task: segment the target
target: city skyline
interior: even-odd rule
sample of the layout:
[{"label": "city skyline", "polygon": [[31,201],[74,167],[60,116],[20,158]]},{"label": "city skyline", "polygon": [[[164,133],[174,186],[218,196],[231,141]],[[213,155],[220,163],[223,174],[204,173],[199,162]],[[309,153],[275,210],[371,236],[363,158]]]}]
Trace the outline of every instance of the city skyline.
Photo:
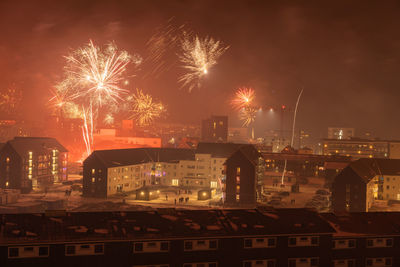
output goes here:
[{"label": "city skyline", "polygon": [[[370,2],[300,3],[283,2],[277,3],[256,1],[247,3],[236,1],[230,3],[206,1],[201,2],[179,1],[121,2],[117,4],[105,1],[54,3],[42,1],[43,6],[25,1],[4,1],[0,4],[2,12],[0,32],[4,37],[0,47],[0,70],[4,75],[0,82],[1,93],[13,86],[22,90],[22,117],[31,120],[44,120],[43,115],[47,113],[46,105],[52,89],[62,79],[64,56],[91,40],[100,45],[113,40],[118,47],[131,53],[146,56],[146,42],[160,29],[169,25],[176,27],[183,25],[200,36],[210,36],[230,47],[208,72],[199,89],[195,88],[189,93],[177,80],[182,71],[174,51],[167,56],[168,67],[159,74],[150,73],[148,65],[129,79],[129,91],[142,88],[164,102],[168,106],[169,122],[197,123],[211,115],[229,115],[231,125],[240,125],[236,112],[230,107],[229,102],[236,89],[245,86],[253,88],[257,94],[256,105],[265,108],[285,105],[290,108],[294,108],[297,95],[303,87],[304,93],[299,105],[297,128],[306,130],[318,138],[326,136],[326,127],[337,126],[373,131],[376,136],[389,139],[400,139],[396,125],[396,89],[399,82],[395,74],[398,64],[396,28],[398,24],[396,3],[375,4]],[[268,129],[279,129],[280,118],[272,118],[268,113],[256,119],[255,129],[258,134]],[[289,128],[293,116],[288,112],[285,128]]]}]

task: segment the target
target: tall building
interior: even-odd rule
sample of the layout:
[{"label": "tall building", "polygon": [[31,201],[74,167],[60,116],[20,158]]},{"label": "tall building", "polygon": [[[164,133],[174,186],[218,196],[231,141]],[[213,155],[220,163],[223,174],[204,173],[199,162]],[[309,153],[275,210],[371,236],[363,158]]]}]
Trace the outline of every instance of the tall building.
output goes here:
[{"label": "tall building", "polygon": [[355,129],[353,128],[347,128],[333,127],[329,127],[328,130],[328,139],[337,139],[341,140],[346,139],[350,139],[354,137],[355,135]]},{"label": "tall building", "polygon": [[[260,170],[260,165],[263,166],[264,161],[261,154],[251,145],[242,145],[227,159],[225,164],[226,168],[225,195],[225,204],[231,206],[240,206],[245,205],[256,206],[257,192],[259,192],[262,180],[258,174]],[[264,174],[262,169],[262,175]]]},{"label": "tall building", "polygon": [[35,188],[56,182],[66,181],[68,175],[67,170],[68,152],[55,138],[39,137],[16,137],[4,144],[0,151],[0,188],[21,189],[22,192],[28,192]]},{"label": "tall building", "polygon": [[211,117],[202,121],[201,138],[202,142],[227,142],[228,138],[228,116],[211,116]]}]

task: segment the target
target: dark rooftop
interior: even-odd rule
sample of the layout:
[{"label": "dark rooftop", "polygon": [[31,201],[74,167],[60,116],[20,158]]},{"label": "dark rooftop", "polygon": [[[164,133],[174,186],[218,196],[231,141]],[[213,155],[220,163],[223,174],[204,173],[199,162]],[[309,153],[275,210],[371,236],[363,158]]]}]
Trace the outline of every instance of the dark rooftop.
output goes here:
[{"label": "dark rooftop", "polygon": [[239,149],[239,147],[243,146],[245,144],[227,143],[205,143],[203,142],[198,144],[196,151],[196,153],[201,154],[210,154],[213,156],[211,157],[227,158],[232,154]]},{"label": "dark rooftop", "polygon": [[363,236],[386,235],[400,235],[400,212],[360,212],[358,213],[345,213],[341,214],[323,213],[320,216],[326,220],[334,227],[336,231],[335,236]]},{"label": "dark rooftop", "polygon": [[45,137],[15,137],[14,139],[10,140],[6,143],[13,147],[16,152],[20,155],[25,155],[29,151],[35,151],[39,153],[43,152],[44,153],[48,152],[49,149],[53,149],[54,148],[60,151],[61,152],[67,152],[68,150],[58,142],[55,138]]},{"label": "dark rooftop", "polygon": [[0,238],[0,243],[31,242],[48,242],[74,240],[105,240],[179,238],[189,237],[242,235],[244,236],[261,235],[321,233],[326,234],[332,234],[335,230],[315,212],[306,209],[259,210],[255,209],[237,210],[178,210],[169,208],[146,211],[107,212],[72,212],[64,213],[59,216],[52,214],[4,214],[0,216],[3,227]]},{"label": "dark rooftop", "polygon": [[358,160],[350,163],[339,175],[345,175],[349,169],[353,171],[367,183],[373,178],[377,175],[400,175],[400,159],[386,159],[366,158],[362,158]]},{"label": "dark rooftop", "polygon": [[98,150],[93,152],[85,161],[93,157],[95,157],[102,161],[106,167],[120,166],[131,165],[149,162],[172,162],[180,160],[195,160],[195,151],[192,149],[161,148],[135,148],[133,149],[126,149],[104,150]]}]

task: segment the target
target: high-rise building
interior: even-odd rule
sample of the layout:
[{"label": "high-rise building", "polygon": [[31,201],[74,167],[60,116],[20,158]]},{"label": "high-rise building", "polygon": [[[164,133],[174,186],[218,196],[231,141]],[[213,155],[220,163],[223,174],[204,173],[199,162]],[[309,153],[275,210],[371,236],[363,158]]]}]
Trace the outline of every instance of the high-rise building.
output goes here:
[{"label": "high-rise building", "polygon": [[340,139],[338,140],[346,139],[350,139],[354,137],[355,135],[355,129],[353,128],[349,128],[333,127],[329,127],[328,130],[328,139]]},{"label": "high-rise building", "polygon": [[226,116],[211,116],[211,117],[202,121],[201,137],[202,141],[207,142],[227,142],[228,136],[228,117]]}]

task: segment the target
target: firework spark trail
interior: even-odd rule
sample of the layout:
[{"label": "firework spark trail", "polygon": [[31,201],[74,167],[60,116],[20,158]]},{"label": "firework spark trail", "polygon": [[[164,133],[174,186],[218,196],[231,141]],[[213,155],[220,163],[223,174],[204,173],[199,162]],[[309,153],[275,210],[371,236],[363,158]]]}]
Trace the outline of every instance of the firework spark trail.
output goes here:
[{"label": "firework spark trail", "polygon": [[247,106],[243,108],[242,108],[239,113],[239,119],[243,121],[243,125],[244,127],[248,126],[255,121],[257,109],[251,106]]},{"label": "firework spark trail", "polygon": [[219,41],[217,41],[210,37],[201,38],[196,35],[193,37],[184,31],[181,43],[181,47],[182,53],[178,56],[183,66],[182,66],[187,72],[178,78],[178,82],[182,83],[182,87],[188,86],[189,91],[196,87],[200,88],[201,84],[201,79],[207,74],[209,69],[215,65],[216,65],[219,58],[230,46],[225,46]]},{"label": "firework spark trail", "polygon": [[159,77],[163,73],[168,70],[177,63],[172,57],[167,59],[169,53],[176,50],[179,44],[180,36],[185,26],[186,25],[182,25],[178,27],[174,25],[173,18],[168,20],[166,25],[158,28],[156,31],[146,43],[146,48],[148,56],[145,58],[144,63],[150,65],[149,69],[152,69],[146,76],[151,75],[151,77]]},{"label": "firework spark trail", "polygon": [[136,93],[131,96],[130,95],[131,109],[132,114],[131,117],[137,120],[137,125],[143,126],[150,125],[157,118],[161,117],[166,110],[165,106],[160,102],[155,102],[151,96],[151,95],[142,93],[142,90],[137,89]]},{"label": "firework spark trail", "polygon": [[[300,99],[303,92],[303,90],[302,88],[298,96],[296,103],[294,115],[292,129],[292,133],[291,142],[290,146],[293,147],[294,139],[295,121],[296,123],[297,112]],[[287,159],[286,159],[284,164],[284,168],[282,173],[281,184],[282,186],[284,183],[284,179],[286,171],[287,163]]]},{"label": "firework spark trail", "polygon": [[89,43],[86,47],[77,50],[71,55],[66,57],[67,63],[66,69],[68,80],[66,84],[72,88],[73,94],[70,96],[72,100],[89,97],[94,106],[101,106],[105,103],[112,101],[117,103],[117,99],[121,99],[120,94],[128,91],[119,87],[124,78],[123,74],[126,70],[126,66],[131,60],[130,55],[125,51],[118,52],[117,47],[112,43],[107,45],[106,49],[102,50],[94,45],[91,39]]},{"label": "firework spark trail", "polygon": [[232,107],[237,110],[241,110],[241,109],[251,105],[255,97],[255,93],[253,89],[251,88],[240,88],[235,92],[235,96],[231,102]]},{"label": "firework spark trail", "polygon": [[87,114],[88,111],[82,105],[83,113],[83,117],[84,121],[83,122],[82,131],[83,139],[85,144],[87,156],[89,156],[92,151],[93,140],[92,135],[93,134],[92,129],[94,127],[89,127],[94,125],[93,124],[91,121],[88,125],[87,115],[90,115],[88,116],[92,117],[91,111],[88,112],[91,112]]},{"label": "firework spark trail", "polygon": [[65,57],[66,61],[65,72],[65,79],[56,86],[56,91],[52,99],[53,105],[57,105],[63,108],[63,114],[67,114],[66,109],[70,109],[68,115],[72,115],[73,113],[80,112],[80,116],[83,120],[83,136],[88,156],[93,148],[93,135],[99,115],[99,108],[108,109],[108,114],[113,111],[117,110],[118,100],[122,100],[122,94],[126,94],[128,91],[120,87],[121,84],[126,83],[125,76],[127,66],[132,60],[134,64],[140,64],[141,58],[136,56],[132,58],[126,51],[119,50],[114,43],[110,43],[102,49],[94,45],[91,39],[87,45],[74,51],[69,55]]}]

